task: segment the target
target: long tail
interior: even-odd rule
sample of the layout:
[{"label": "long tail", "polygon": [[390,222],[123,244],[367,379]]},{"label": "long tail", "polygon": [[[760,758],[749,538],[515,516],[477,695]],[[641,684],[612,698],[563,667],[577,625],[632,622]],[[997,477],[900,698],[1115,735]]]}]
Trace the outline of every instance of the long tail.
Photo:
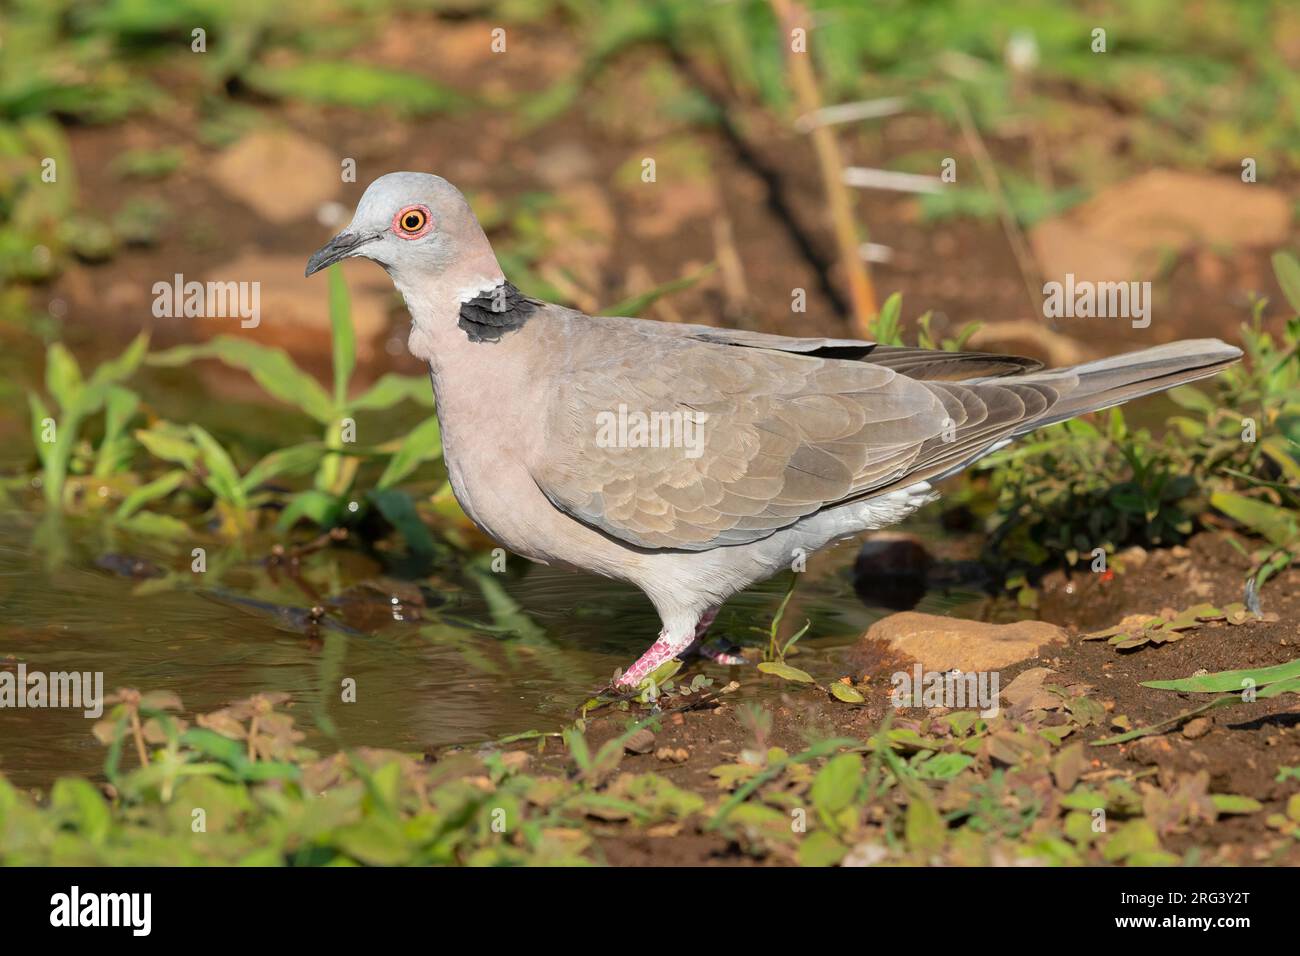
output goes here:
[{"label": "long tail", "polygon": [[1061,398],[1040,416],[1026,421],[1012,433],[1012,437],[1089,412],[1099,410],[1214,375],[1239,359],[1242,351],[1217,339],[1200,339],[1167,344],[1060,369],[1033,373],[1004,381],[1039,382],[1058,390]]},{"label": "long tail", "polygon": [[930,389],[951,403],[961,402],[961,413],[967,416],[959,425],[954,436],[926,441],[907,473],[872,494],[917,481],[937,481],[954,474],[1035,429],[1214,375],[1240,358],[1242,351],[1213,338],[1168,344],[1065,368],[1032,372],[1020,375],[983,377],[955,383],[928,382]]}]

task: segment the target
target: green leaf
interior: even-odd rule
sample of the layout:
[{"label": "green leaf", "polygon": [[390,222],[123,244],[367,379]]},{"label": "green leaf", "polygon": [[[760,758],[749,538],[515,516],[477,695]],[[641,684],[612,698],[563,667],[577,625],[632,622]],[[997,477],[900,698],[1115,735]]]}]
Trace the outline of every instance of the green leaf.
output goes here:
[{"label": "green leaf", "polygon": [[871,321],[870,328],[873,339],[881,345],[903,345],[900,327],[901,303],[901,293],[895,292],[888,297],[875,318]]},{"label": "green leaf", "polygon": [[1300,537],[1300,530],[1294,513],[1279,507],[1234,493],[1221,491],[1212,493],[1210,500],[1213,506],[1250,529],[1278,547],[1284,547]]},{"label": "green leaf", "polygon": [[385,519],[401,533],[413,553],[424,556],[432,555],[435,550],[433,539],[420,517],[409,495],[396,489],[386,489],[378,488],[369,492],[367,497],[378,509]]},{"label": "green leaf", "polygon": [[851,686],[838,681],[831,684],[830,688],[832,695],[841,701],[853,704],[860,704],[865,702],[865,699],[861,693]]},{"label": "green leaf", "polygon": [[391,459],[377,482],[377,488],[381,490],[386,489],[399,483],[424,462],[440,457],[442,452],[439,423],[436,417],[431,416],[411,431]]},{"label": "green leaf", "polygon": [[111,813],[105,800],[91,783],[79,777],[64,777],[55,781],[50,794],[50,804],[55,813],[72,824],[92,845],[101,845],[109,834],[112,824]]},{"label": "green leaf", "polygon": [[[28,391],[28,398],[31,420],[32,438],[38,458],[44,468],[48,469],[50,457],[55,448],[55,443],[43,441],[44,422],[53,418],[43,400],[36,392]],[[57,435],[58,426],[56,421],[55,426]]]},{"label": "green leaf", "polygon": [[136,430],[135,437],[151,454],[163,460],[182,465],[186,470],[194,470],[201,456],[199,448],[191,441],[187,428],[168,422],[161,422],[146,430]]},{"label": "green leaf", "polygon": [[1105,861],[1113,863],[1122,861],[1136,854],[1160,850],[1158,837],[1150,822],[1144,819],[1136,819],[1123,823],[1106,843],[1102,850]]},{"label": "green leaf", "polygon": [[1276,278],[1287,300],[1294,312],[1300,313],[1300,263],[1289,253],[1280,250],[1272,256],[1272,263]]},{"label": "green leaf", "polygon": [[238,471],[226,450],[204,429],[198,425],[190,425],[190,432],[200,450],[203,464],[207,472],[204,482],[218,499],[240,507],[245,507],[247,502]]},{"label": "green leaf", "polygon": [[1206,415],[1213,413],[1215,409],[1214,403],[1205,393],[1193,386],[1185,385],[1170,390],[1166,393],[1170,399],[1181,407],[1196,411]]},{"label": "green leaf", "polygon": [[432,82],[422,75],[340,60],[332,61],[316,61],[276,67],[255,67],[246,71],[243,77],[250,87],[262,93],[280,98],[351,107],[359,109],[384,108],[407,114],[418,115],[450,110],[460,107],[466,98]]},{"label": "green leaf", "polygon": [[1238,795],[1212,794],[1211,800],[1216,810],[1221,814],[1248,814],[1260,811],[1264,807],[1259,801],[1249,797]]},{"label": "green leaf", "polygon": [[906,808],[904,827],[906,842],[910,848],[927,853],[935,852],[942,848],[946,838],[947,828],[942,818],[933,804],[924,793],[914,793]]},{"label": "green leaf", "polygon": [[1240,691],[1246,686],[1261,686],[1284,680],[1300,677],[1300,659],[1282,664],[1264,668],[1233,670],[1175,680],[1141,682],[1143,687],[1187,693],[1219,693]]},{"label": "green leaf", "polygon": [[356,362],[355,332],[352,323],[348,289],[340,266],[336,263],[328,269],[329,297],[329,312],[332,334],[332,349],[334,384],[334,401],[336,406],[343,407],[347,399],[348,387]]},{"label": "green leaf", "polygon": [[91,375],[90,384],[94,387],[101,387],[122,382],[134,374],[144,360],[148,352],[149,338],[148,333],[141,333],[118,356],[99,365]]},{"label": "green leaf", "polygon": [[335,522],[340,505],[338,497],[316,489],[309,489],[298,493],[292,497],[277,521],[277,528],[283,531],[292,528],[301,518],[306,518],[314,524],[321,527],[330,526]]},{"label": "green leaf", "polygon": [[367,818],[357,823],[340,828],[335,834],[335,842],[343,851],[363,863],[378,866],[400,865],[409,861],[413,848],[405,838],[398,823],[390,819],[376,816]]},{"label": "green leaf", "polygon": [[348,409],[360,411],[389,409],[406,399],[432,408],[433,398],[431,384],[427,378],[386,373],[370,389],[348,404]]},{"label": "green leaf", "polygon": [[952,753],[939,753],[921,763],[917,768],[918,773],[923,779],[938,780],[946,780],[956,776],[972,764],[976,758],[966,754]]},{"label": "green leaf", "polygon": [[152,365],[166,367],[181,366],[197,359],[214,358],[229,366],[248,372],[269,395],[285,403],[298,408],[321,424],[331,425],[338,416],[330,396],[316,380],[297,366],[284,350],[261,345],[246,339],[229,336],[219,336],[206,343],[177,347],[150,355],[147,362]]},{"label": "green leaf", "polygon": [[848,850],[842,843],[826,830],[816,830],[806,836],[799,846],[798,859],[800,865],[806,867],[824,867],[837,865],[847,854]]},{"label": "green leaf", "polygon": [[130,532],[149,536],[173,539],[187,537],[192,537],[193,533],[189,526],[182,521],[172,516],[143,511],[116,522],[118,526]]},{"label": "green leaf", "polygon": [[759,671],[777,676],[786,680],[810,684],[814,682],[812,676],[800,669],[781,662],[766,661],[757,665]]},{"label": "green leaf", "polygon": [[97,451],[94,472],[96,477],[108,477],[126,464],[131,454],[130,440],[124,437],[126,426],[139,408],[139,398],[134,392],[114,384],[107,389],[105,416],[105,434]]},{"label": "green leaf", "polygon": [[83,390],[84,384],[78,364],[68,349],[61,343],[55,343],[47,349],[46,364],[46,389],[54,398],[63,412],[69,412],[75,408]]},{"label": "green leaf", "polygon": [[814,778],[810,791],[812,802],[824,822],[830,826],[835,815],[853,803],[863,776],[863,761],[859,754],[840,754],[828,760]]},{"label": "green leaf", "polygon": [[115,520],[121,521],[129,518],[147,504],[168,496],[182,484],[188,475],[183,470],[173,470],[160,477],[137,488],[127,495],[115,513]]},{"label": "green leaf", "polygon": [[235,770],[241,770],[248,762],[245,746],[239,741],[203,727],[190,727],[180,737],[181,743],[205,756],[218,761]]},{"label": "green leaf", "polygon": [[665,296],[689,288],[715,271],[717,267],[716,262],[710,264],[690,275],[666,282],[648,291],[630,297],[602,310],[598,314],[603,316],[636,317],[656,301]]},{"label": "green leaf", "polygon": [[242,490],[246,493],[250,493],[261,485],[275,477],[283,475],[295,476],[312,472],[328,449],[320,442],[308,442],[271,452],[256,463],[243,478],[240,483]]}]

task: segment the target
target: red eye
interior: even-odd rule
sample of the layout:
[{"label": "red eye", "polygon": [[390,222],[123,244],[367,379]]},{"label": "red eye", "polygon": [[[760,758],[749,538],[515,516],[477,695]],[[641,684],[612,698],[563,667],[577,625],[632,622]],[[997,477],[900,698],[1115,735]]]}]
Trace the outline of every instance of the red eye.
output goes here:
[{"label": "red eye", "polygon": [[394,233],[405,239],[417,239],[428,233],[432,227],[432,218],[428,209],[422,205],[413,205],[404,208],[395,215],[392,227]]}]

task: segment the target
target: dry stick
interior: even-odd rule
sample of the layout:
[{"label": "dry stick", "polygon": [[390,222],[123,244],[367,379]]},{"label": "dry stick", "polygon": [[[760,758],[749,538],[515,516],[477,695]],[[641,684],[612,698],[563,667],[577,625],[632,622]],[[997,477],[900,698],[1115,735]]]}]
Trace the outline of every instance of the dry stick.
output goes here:
[{"label": "dry stick", "polygon": [[[864,337],[869,336],[869,324],[878,312],[875,290],[866,264],[858,254],[859,243],[868,237],[859,235],[853,217],[853,196],[843,181],[844,165],[836,137],[830,126],[819,125],[810,132],[817,157],[826,198],[831,214],[842,267],[848,280],[855,332]],[[822,106],[815,75],[808,54],[794,52],[790,44],[793,28],[810,20],[802,6],[787,0],[770,0],[782,30],[791,83],[802,114],[814,114]]]},{"label": "dry stick", "polygon": [[130,710],[131,727],[139,759],[142,767],[147,766],[149,761],[143,735],[142,725],[137,704],[137,706]]},{"label": "dry stick", "polygon": [[[1000,182],[994,163],[974,122],[968,107],[959,91],[952,95],[959,123],[968,148],[973,156],[986,188],[994,197],[998,205],[1000,220],[1018,265],[1031,306],[1031,314],[1039,312],[1041,283],[1023,234]],[[1055,321],[1049,317],[1047,321],[1050,327],[1055,330]]]}]

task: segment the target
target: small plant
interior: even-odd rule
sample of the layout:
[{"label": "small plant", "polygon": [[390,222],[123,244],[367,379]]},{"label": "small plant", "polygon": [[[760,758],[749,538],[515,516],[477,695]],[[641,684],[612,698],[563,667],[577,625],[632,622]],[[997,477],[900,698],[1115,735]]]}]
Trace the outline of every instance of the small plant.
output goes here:
[{"label": "small plant", "polygon": [[[132,376],[143,360],[148,349],[148,336],[140,335],[118,357],[101,365],[86,380],[74,356],[59,342],[47,350],[45,388],[57,408],[57,414],[51,411],[44,398],[35,392],[28,393],[33,439],[39,460],[42,488],[47,505],[55,509],[66,507],[69,474],[91,474],[102,479],[118,473],[130,460],[131,444],[127,429],[139,406],[139,396],[120,384]],[[103,434],[97,446],[92,446],[83,434],[84,427],[103,411]]]},{"label": "small plant", "polygon": [[423,463],[440,457],[441,447],[437,419],[430,415],[403,439],[374,446],[353,445],[354,416],[359,412],[387,410],[408,399],[427,406],[433,404],[429,384],[424,378],[386,373],[365,393],[349,398],[349,387],[356,363],[355,339],[346,285],[337,266],[329,271],[329,298],[332,335],[333,387],[328,391],[294,363],[286,352],[241,338],[221,335],[204,344],[181,346],[148,356],[148,364],[170,368],[210,357],[250,374],[269,395],[297,408],[324,427],[322,441],[296,445],[270,454],[241,477],[229,456],[211,436],[196,426],[183,436],[174,430],[140,434],[140,439],[158,456],[191,469],[201,464],[204,482],[236,528],[248,526],[247,512],[267,499],[255,496],[258,486],[273,477],[314,471],[313,487],[291,494],[278,522],[285,530],[303,517],[324,528],[364,517],[355,493],[359,468],[366,459],[386,459],[386,465],[373,488],[359,498],[375,508],[415,546],[428,550],[428,539],[409,497],[395,487]]}]

